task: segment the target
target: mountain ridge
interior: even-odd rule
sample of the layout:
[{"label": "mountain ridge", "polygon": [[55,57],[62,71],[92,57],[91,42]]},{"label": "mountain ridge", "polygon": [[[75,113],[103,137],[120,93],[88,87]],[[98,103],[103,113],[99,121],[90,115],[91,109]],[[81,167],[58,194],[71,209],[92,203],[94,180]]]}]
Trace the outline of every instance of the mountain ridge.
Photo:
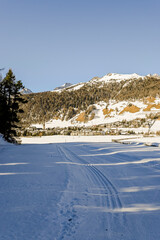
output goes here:
[{"label": "mountain ridge", "polygon": [[109,73],[101,77],[94,77],[90,80],[86,82],[76,83],[78,84],[74,84],[68,83],[70,84],[66,83],[59,87],[56,87],[53,91],[57,90],[64,91],[62,90],[72,91],[77,90],[84,86],[84,84],[93,84],[98,83],[103,85],[103,84],[108,82],[112,82],[117,81],[115,82],[120,82],[124,80],[137,79],[142,78],[143,80],[144,76],[141,76],[135,73],[131,74],[123,74],[113,73]]},{"label": "mountain ridge", "polygon": [[68,83],[64,83],[64,84],[58,87],[57,87],[52,91],[65,89],[67,88],[73,85],[74,84]]}]

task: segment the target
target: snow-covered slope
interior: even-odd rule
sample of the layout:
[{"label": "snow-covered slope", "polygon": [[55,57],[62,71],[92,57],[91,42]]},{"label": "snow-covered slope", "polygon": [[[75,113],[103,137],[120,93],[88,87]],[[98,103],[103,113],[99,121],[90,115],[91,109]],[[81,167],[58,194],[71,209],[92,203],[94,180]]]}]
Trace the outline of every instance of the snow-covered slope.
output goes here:
[{"label": "snow-covered slope", "polygon": [[85,83],[81,83],[73,84],[67,83],[63,85],[54,89],[52,92],[59,92],[59,93],[63,91],[64,90],[68,91],[72,91],[80,89],[83,85],[84,86]]},{"label": "snow-covered slope", "polygon": [[144,78],[144,76],[141,76],[135,73],[133,74],[120,74],[114,73],[110,73],[108,74],[103,77],[98,80],[100,81],[104,81],[106,82],[114,80],[121,82],[119,81],[126,80],[135,79]]},{"label": "snow-covered slope", "polygon": [[[118,102],[114,100],[110,100],[109,103],[104,102],[100,102],[96,104],[90,106],[93,110],[87,115],[86,110],[79,113],[71,119],[66,121],[66,120],[61,121],[61,118],[57,119],[51,119],[50,121],[46,122],[45,127],[48,128],[58,127],[62,128],[72,126],[82,126],[89,127],[97,125],[113,123],[120,122],[124,122],[124,128],[125,126],[125,121],[132,121],[136,120],[140,122],[139,118],[140,119],[145,119],[144,121],[145,123],[140,127],[135,130],[141,132],[148,132],[148,124],[149,122],[148,117],[150,114],[155,115],[160,115],[160,98],[145,98],[147,99],[132,101],[120,101]],[[157,119],[154,123],[151,129],[154,132],[160,131],[160,119]],[[42,123],[41,125],[37,124],[33,124],[32,126],[39,127],[43,128]],[[136,128],[133,125],[131,122],[130,128]],[[122,124],[119,124],[119,128],[120,126]]]}]

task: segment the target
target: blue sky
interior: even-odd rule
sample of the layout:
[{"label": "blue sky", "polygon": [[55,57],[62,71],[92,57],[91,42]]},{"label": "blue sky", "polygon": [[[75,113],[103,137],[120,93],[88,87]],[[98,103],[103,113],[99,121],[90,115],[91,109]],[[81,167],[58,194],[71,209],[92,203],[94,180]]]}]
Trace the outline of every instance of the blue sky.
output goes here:
[{"label": "blue sky", "polygon": [[3,74],[11,67],[16,75],[17,80],[22,80],[25,86],[35,92],[51,90],[58,86],[68,82],[75,83],[87,81],[96,76],[102,76],[110,72],[125,73],[136,73],[144,75],[156,73],[160,74],[160,33],[159,29],[160,23],[160,0],[56,0],[0,0],[0,68],[5,67]]}]

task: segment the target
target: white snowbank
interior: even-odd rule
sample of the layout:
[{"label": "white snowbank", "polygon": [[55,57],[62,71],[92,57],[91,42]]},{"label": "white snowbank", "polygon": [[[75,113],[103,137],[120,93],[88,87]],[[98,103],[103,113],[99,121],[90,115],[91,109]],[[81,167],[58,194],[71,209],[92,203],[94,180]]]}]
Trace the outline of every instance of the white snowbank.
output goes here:
[{"label": "white snowbank", "polygon": [[[150,145],[155,145],[156,146],[157,144],[157,147],[160,143],[160,137],[159,136],[149,137],[144,137],[143,136],[136,138],[132,138],[131,141],[133,142],[142,143]],[[124,140],[124,142],[127,142],[127,140]]]},{"label": "white snowbank", "polygon": [[51,136],[33,137],[23,137],[21,138],[22,142],[22,144],[39,144],[56,143],[74,142],[112,142],[112,139],[128,138],[131,135],[127,136],[128,135],[122,136],[123,135],[115,136],[69,136],[57,135],[53,135],[55,136]]},{"label": "white snowbank", "polygon": [[22,142],[22,144],[41,144],[56,143],[83,142],[106,142],[111,142],[114,140],[120,140],[121,143],[138,143],[156,146],[160,146],[160,138],[159,136],[149,137],[145,137],[142,135],[119,135],[113,136],[109,135],[101,136],[73,136],[53,135],[55,136],[51,136],[33,137],[23,137],[21,138]]}]

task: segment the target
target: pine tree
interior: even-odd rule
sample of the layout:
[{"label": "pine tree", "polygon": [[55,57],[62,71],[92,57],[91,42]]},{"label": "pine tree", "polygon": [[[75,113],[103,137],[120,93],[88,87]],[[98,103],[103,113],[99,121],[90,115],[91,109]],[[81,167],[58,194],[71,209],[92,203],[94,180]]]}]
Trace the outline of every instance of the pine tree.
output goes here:
[{"label": "pine tree", "polygon": [[8,73],[7,73],[5,78],[0,82],[0,133],[2,133],[5,139],[10,142],[16,142],[15,138],[16,134],[16,129],[19,128],[18,123],[19,121],[18,114],[23,112],[24,111],[19,108],[19,103],[24,102],[24,101],[19,91],[23,88],[23,85],[21,81],[16,81],[16,79],[11,69],[9,69]]}]

